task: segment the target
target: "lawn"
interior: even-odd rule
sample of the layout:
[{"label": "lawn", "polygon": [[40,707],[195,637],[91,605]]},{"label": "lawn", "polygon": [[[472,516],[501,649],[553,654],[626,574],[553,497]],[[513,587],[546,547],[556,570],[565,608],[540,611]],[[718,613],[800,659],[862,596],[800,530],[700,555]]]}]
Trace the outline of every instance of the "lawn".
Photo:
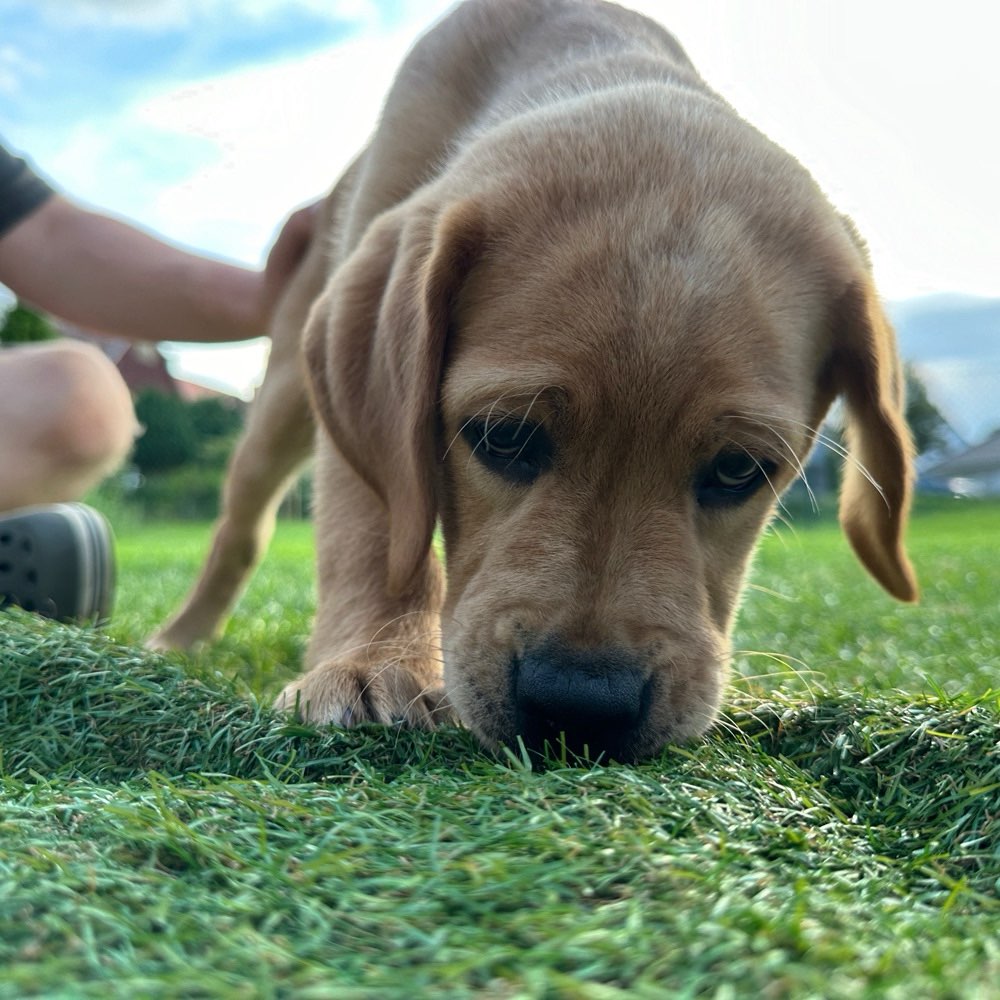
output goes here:
[{"label": "lawn", "polygon": [[146,655],[136,644],[177,602],[200,563],[206,526],[119,524],[120,594],[108,637],[54,625],[14,612],[0,622],[0,997],[633,997],[1000,997],[1000,606],[996,560],[1000,505],[956,503],[918,512],[910,536],[924,595],[919,607],[898,607],[861,573],[833,525],[823,520],[774,529],[763,542],[734,643],[738,651],[724,723],[698,745],[671,748],[638,767],[529,767],[516,757],[490,758],[460,729],[418,735],[398,730],[319,731],[274,717],[266,701],[297,668],[313,600],[309,527],[286,522],[222,641],[193,657]]}]

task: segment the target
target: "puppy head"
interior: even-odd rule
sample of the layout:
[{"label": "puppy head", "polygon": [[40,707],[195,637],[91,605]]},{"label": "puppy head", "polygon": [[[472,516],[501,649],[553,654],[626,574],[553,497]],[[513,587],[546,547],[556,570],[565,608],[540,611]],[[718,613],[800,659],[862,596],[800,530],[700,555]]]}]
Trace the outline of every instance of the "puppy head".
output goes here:
[{"label": "puppy head", "polygon": [[[448,694],[463,721],[491,747],[521,738],[533,749],[565,739],[571,750],[626,760],[651,755],[666,742],[695,737],[710,725],[721,699],[731,626],[751,552],[781,493],[801,471],[824,413],[838,394],[846,401],[849,450],[842,501],[843,525],[864,566],[896,597],[913,600],[916,587],[901,544],[910,492],[909,454],[895,346],[860,255],[835,217],[809,188],[787,223],[762,222],[738,205],[686,214],[677,204],[613,203],[565,218],[548,210],[555,199],[523,200],[510,194],[397,210],[378,221],[334,282],[321,333],[312,332],[307,348],[318,410],[337,446],[388,506],[391,540],[388,588],[401,591],[427,554],[435,518],[441,518],[449,560],[442,633]],[[790,214],[783,195],[771,209],[775,218]]]}]

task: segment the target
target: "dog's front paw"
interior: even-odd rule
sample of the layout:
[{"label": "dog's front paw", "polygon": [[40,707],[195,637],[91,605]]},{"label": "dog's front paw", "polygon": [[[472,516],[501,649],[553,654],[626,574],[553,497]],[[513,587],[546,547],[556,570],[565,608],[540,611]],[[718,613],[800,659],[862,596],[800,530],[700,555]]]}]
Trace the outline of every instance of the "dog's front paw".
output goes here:
[{"label": "dog's front paw", "polygon": [[158,652],[185,651],[189,649],[198,641],[198,637],[190,637],[168,627],[164,627],[149,636],[143,644],[147,650]]},{"label": "dog's front paw", "polygon": [[147,638],[144,643],[145,648],[156,652],[186,651],[191,649],[200,642],[217,637],[221,632],[221,627],[218,619],[196,614],[186,611],[176,616]]},{"label": "dog's front paw", "polygon": [[275,706],[278,710],[293,713],[304,721],[318,724],[327,723],[348,727],[366,723],[399,724],[428,729],[456,720],[439,679],[427,684],[420,679],[428,673],[399,664],[379,665],[331,661],[319,665],[286,686],[276,700]]}]

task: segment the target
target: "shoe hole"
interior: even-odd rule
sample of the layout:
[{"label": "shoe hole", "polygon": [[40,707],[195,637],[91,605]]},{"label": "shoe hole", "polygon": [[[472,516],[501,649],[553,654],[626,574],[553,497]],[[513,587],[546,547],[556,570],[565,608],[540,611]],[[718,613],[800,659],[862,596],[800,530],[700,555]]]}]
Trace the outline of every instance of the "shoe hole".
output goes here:
[{"label": "shoe hole", "polygon": [[0,533],[0,546],[6,546],[11,544],[12,540],[12,535],[8,532]]},{"label": "shoe hole", "polygon": [[26,582],[33,585],[38,583],[38,575],[35,570],[31,569],[26,572],[24,576]]},{"label": "shoe hole", "polygon": [[30,539],[24,539],[21,544],[21,548],[24,553],[30,553],[32,550],[32,543]]},{"label": "shoe hole", "polygon": [[11,570],[11,564],[4,562],[0,564],[0,573],[9,573]]}]

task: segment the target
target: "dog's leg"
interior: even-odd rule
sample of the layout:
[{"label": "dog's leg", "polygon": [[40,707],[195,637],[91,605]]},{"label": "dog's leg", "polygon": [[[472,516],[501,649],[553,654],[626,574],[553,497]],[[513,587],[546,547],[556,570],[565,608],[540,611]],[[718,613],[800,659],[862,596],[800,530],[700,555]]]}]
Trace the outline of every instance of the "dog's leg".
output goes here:
[{"label": "dog's leg", "polygon": [[278,304],[271,327],[271,350],[265,378],[249,413],[246,426],[229,463],[223,489],[222,512],[215,529],[209,558],[181,610],[147,641],[148,647],[160,649],[186,649],[199,641],[217,635],[253,569],[265,551],[273,531],[278,506],[298,470],[312,450],[315,427],[302,369],[301,340],[309,310],[322,288],[329,270],[328,238],[337,198],[336,189],[326,200],[313,242]]},{"label": "dog's leg", "polygon": [[154,649],[185,649],[220,632],[249,575],[265,551],[274,529],[277,509],[294,476],[312,449],[313,423],[294,351],[287,357],[272,358],[266,378],[250,412],[247,427],[237,445],[227,470],[222,497],[222,512],[215,529],[209,558],[199,578],[180,611],[146,642]]},{"label": "dog's leg", "polygon": [[306,254],[278,304],[271,327],[271,352],[265,377],[248,417],[247,425],[230,462],[224,483],[221,516],[217,523],[208,561],[181,610],[146,642],[153,649],[183,649],[219,633],[226,618],[273,533],[277,509],[296,472],[310,454],[314,441],[314,420],[302,369],[301,340],[309,312],[321,291],[333,266],[332,249],[339,207],[352,184],[357,165],[352,165],[322,205],[315,235]]},{"label": "dog's leg", "polygon": [[349,726],[364,722],[396,723],[430,727],[449,716],[443,695],[439,629],[439,611],[443,594],[443,578],[437,557],[430,550],[404,592],[395,596],[387,593],[389,529],[386,506],[325,439],[317,445],[316,482],[322,485],[316,516],[319,605],[306,663],[312,668],[282,691],[276,706],[314,722],[331,722]]}]

